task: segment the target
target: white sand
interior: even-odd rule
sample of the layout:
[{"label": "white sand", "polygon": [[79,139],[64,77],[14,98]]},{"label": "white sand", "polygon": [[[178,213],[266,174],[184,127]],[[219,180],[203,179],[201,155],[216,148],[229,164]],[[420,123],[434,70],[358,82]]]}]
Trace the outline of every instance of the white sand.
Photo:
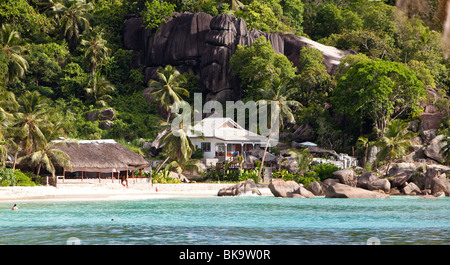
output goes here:
[{"label": "white sand", "polygon": [[[117,188],[93,187],[77,185],[61,187],[56,188],[51,186],[21,187],[0,187],[0,201],[5,201],[12,202],[28,200],[36,201],[45,200],[129,200],[159,198],[180,197],[211,197],[216,196],[220,188],[234,184],[156,184],[152,188],[144,189],[137,189],[127,188],[129,189]],[[268,188],[259,189],[263,196],[273,196]]]}]

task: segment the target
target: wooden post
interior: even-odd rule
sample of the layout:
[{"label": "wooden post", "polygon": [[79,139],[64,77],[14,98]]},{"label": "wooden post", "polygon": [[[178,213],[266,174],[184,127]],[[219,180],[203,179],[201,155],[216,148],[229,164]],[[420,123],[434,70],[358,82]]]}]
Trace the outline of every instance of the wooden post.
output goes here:
[{"label": "wooden post", "polygon": [[83,177],[84,173],[85,172],[81,171],[81,179],[83,182]]},{"label": "wooden post", "polygon": [[128,182],[129,172],[127,168],[126,173],[126,185],[128,189]]},{"label": "wooden post", "polygon": [[113,184],[113,181],[114,175],[112,170],[111,175],[111,179]]},{"label": "wooden post", "polygon": [[65,168],[63,168],[63,184],[65,181]]},{"label": "wooden post", "polygon": [[99,171],[98,174],[99,183],[101,183],[101,182],[100,178],[101,174]]}]

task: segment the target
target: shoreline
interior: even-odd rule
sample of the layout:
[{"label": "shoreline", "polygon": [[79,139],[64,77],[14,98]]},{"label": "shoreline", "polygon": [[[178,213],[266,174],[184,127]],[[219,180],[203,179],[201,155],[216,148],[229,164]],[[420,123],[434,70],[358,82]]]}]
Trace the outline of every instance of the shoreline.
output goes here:
[{"label": "shoreline", "polygon": [[[190,197],[216,197],[219,190],[224,187],[235,185],[233,184],[154,184],[153,188],[140,189],[132,188],[125,189],[121,188],[100,187],[94,186],[93,187],[78,185],[73,185],[62,187],[45,186],[23,187],[16,186],[14,187],[0,187],[0,203],[5,202],[43,201],[90,201],[113,200],[135,200]],[[260,189],[262,196],[273,196],[268,188]]]}]

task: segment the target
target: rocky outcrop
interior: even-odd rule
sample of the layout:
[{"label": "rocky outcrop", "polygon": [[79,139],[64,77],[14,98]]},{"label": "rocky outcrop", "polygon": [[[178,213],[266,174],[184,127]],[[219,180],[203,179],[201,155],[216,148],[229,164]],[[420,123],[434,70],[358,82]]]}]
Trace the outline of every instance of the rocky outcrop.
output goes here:
[{"label": "rocky outcrop", "polygon": [[124,47],[135,51],[134,65],[145,64],[145,81],[156,77],[156,69],[160,66],[171,65],[176,67],[181,72],[188,72],[198,76],[207,93],[209,99],[237,99],[240,95],[239,80],[230,73],[229,60],[239,45],[251,45],[258,37],[263,36],[270,41],[275,52],[284,54],[295,66],[299,67],[299,57],[302,47],[311,46],[322,52],[327,71],[332,74],[336,72],[340,61],[343,56],[354,52],[341,50],[315,42],[306,38],[291,34],[267,33],[253,29],[248,31],[244,20],[225,14],[221,14],[214,17],[204,13],[176,13],[155,32],[142,28],[142,18],[136,15],[129,15],[125,21],[123,29]]},{"label": "rocky outcrop", "polygon": [[391,188],[391,184],[389,180],[387,179],[381,179],[377,177],[374,173],[370,172],[365,172],[358,178],[357,182],[357,186],[365,189],[372,190],[380,190],[386,193],[389,193]]},{"label": "rocky outcrop", "polygon": [[313,182],[309,185],[307,189],[312,192],[315,196],[320,196],[324,195],[322,187],[320,183],[316,181]]},{"label": "rocky outcrop", "polygon": [[270,190],[275,197],[292,198],[313,198],[315,197],[313,193],[309,191],[301,185],[293,181],[275,180],[273,180],[268,186]]},{"label": "rocky outcrop", "polygon": [[252,195],[261,195],[261,193],[258,189],[257,185],[252,179],[248,179],[250,180],[240,182],[237,184],[229,187],[223,188],[219,190],[217,196],[231,196]]},{"label": "rocky outcrop", "polygon": [[408,184],[403,187],[403,191],[405,195],[417,195],[421,194],[421,190],[420,189],[415,183],[411,182],[412,183],[406,183]]},{"label": "rocky outcrop", "polygon": [[334,184],[329,186],[326,191],[325,197],[328,198],[349,198],[372,199],[380,199],[389,198],[389,195],[373,191],[366,190],[361,188],[353,187],[340,183],[336,183]]},{"label": "rocky outcrop", "polygon": [[343,184],[348,185],[354,187],[356,187],[357,183],[356,173],[351,169],[344,169],[340,170],[333,172],[333,176],[337,178]]},{"label": "rocky outcrop", "polygon": [[442,140],[444,139],[444,135],[440,135],[431,140],[429,144],[429,145],[426,146],[424,150],[425,155],[430,158],[433,159],[438,162],[441,162],[443,158],[441,150],[445,145],[445,144]]}]

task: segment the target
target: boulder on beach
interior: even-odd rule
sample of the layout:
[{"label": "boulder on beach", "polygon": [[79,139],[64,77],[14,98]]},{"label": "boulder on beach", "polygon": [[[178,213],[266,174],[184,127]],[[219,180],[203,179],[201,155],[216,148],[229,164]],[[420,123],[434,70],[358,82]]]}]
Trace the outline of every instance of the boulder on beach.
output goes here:
[{"label": "boulder on beach", "polygon": [[309,185],[307,189],[312,192],[315,196],[319,196],[323,195],[323,191],[322,187],[320,183],[316,181],[313,182]]},{"label": "boulder on beach", "polygon": [[403,191],[405,195],[417,195],[421,194],[421,190],[420,189],[415,183],[411,182],[412,183],[409,183],[403,187]]},{"label": "boulder on beach", "polygon": [[352,169],[346,168],[348,169],[344,169],[336,171],[333,174],[341,183],[349,186],[356,187],[357,183],[357,179],[355,171],[352,170]]},{"label": "boulder on beach", "polygon": [[305,188],[297,183],[293,181],[275,180],[273,180],[268,186],[274,196],[276,197],[291,198],[296,197],[313,198],[315,197],[313,193],[309,191]]},{"label": "boulder on beach", "polygon": [[330,185],[326,191],[325,198],[351,198],[374,199],[382,199],[389,198],[389,195],[373,191],[371,191],[360,188],[350,186],[340,183],[335,183],[334,185]]},{"label": "boulder on beach", "polygon": [[256,184],[253,179],[249,179],[246,181],[242,181],[237,184],[224,188],[220,189],[218,192],[217,196],[231,196],[252,195],[261,195],[261,193],[258,189]]}]

